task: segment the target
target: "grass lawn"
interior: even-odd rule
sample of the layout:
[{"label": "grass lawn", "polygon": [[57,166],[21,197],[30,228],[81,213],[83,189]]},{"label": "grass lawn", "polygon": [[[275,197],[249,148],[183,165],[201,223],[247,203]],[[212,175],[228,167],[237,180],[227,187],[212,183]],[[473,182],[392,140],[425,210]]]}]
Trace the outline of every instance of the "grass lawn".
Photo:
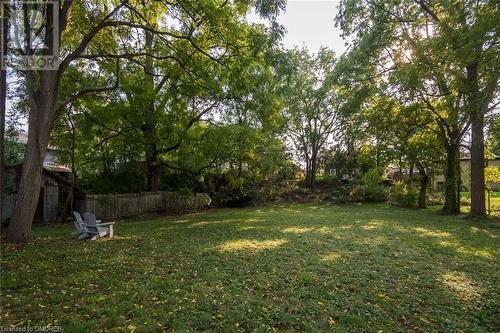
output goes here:
[{"label": "grass lawn", "polygon": [[65,332],[158,332],[162,331],[243,332],[321,332],[446,332],[494,332],[500,329],[499,299],[500,295],[500,225],[496,222],[475,222],[461,218],[442,216],[431,210],[421,211],[390,207],[383,204],[356,205],[307,205],[273,206],[261,208],[213,210],[202,214],[143,221],[126,221],[115,224],[115,238],[81,243],[70,236],[71,226],[52,226],[35,228],[36,240],[24,247],[2,244],[1,269],[1,325],[35,326],[60,325]]},{"label": "grass lawn", "polygon": [[[490,214],[493,216],[500,216],[500,192],[496,191],[492,191],[491,194],[490,200],[491,200],[490,204],[491,212]],[[470,199],[472,193],[468,192],[461,192],[461,197],[463,198]],[[470,207],[462,207],[464,212],[467,213],[470,211]],[[487,193],[486,196],[486,207],[488,210],[488,204]]]}]

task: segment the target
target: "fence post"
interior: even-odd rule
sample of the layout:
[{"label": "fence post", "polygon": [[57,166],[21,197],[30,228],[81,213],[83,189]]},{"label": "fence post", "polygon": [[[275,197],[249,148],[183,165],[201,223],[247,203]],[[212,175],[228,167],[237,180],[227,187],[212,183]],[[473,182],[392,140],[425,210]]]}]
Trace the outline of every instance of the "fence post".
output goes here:
[{"label": "fence post", "polygon": [[114,194],[114,201],[115,205],[114,203],[115,209],[115,219],[118,219],[119,210],[118,203],[118,199],[116,191]]},{"label": "fence post", "polygon": [[143,210],[143,204],[142,199],[143,201],[143,195],[141,191],[138,194],[138,214],[142,214]]},{"label": "fence post", "polygon": [[196,214],[197,210],[197,198],[198,194],[196,191],[194,194],[194,211]]}]

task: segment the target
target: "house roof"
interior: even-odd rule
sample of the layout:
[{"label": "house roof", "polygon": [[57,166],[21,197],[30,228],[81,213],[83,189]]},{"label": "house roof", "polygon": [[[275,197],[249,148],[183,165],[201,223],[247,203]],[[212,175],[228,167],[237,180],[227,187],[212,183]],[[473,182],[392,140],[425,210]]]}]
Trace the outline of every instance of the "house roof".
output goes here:
[{"label": "house roof", "polygon": [[55,165],[45,164],[45,162],[43,168],[48,171],[66,173],[70,173],[72,172],[71,169],[65,166],[61,165]]},{"label": "house roof", "polygon": [[[68,173],[72,173],[71,169],[64,165],[59,162],[58,158],[54,154],[55,147],[49,146],[44,157],[43,168],[45,170],[53,172]],[[25,132],[20,132],[17,134],[16,141],[26,145],[28,140],[28,134]],[[20,166],[24,163],[19,163],[12,165],[6,167],[11,168]]]},{"label": "house roof", "polygon": [[[52,164],[46,163],[46,161],[44,161],[43,168],[44,170],[52,172],[69,173],[71,173],[72,172],[70,168],[67,167],[62,165]],[[18,163],[5,167],[8,168],[6,169],[19,167],[23,165],[23,163]]]}]

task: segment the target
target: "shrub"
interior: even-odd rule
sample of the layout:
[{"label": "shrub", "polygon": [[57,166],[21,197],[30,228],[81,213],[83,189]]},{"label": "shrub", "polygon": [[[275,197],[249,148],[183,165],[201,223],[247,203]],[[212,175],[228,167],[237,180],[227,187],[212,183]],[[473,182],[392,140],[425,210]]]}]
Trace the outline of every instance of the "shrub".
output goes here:
[{"label": "shrub", "polygon": [[259,197],[258,189],[256,181],[251,177],[241,178],[243,177],[232,177],[226,173],[225,178],[226,181],[224,185],[220,186],[213,196],[214,201],[217,205],[227,207],[244,207],[249,205]]},{"label": "shrub", "polygon": [[428,195],[427,204],[430,205],[440,205],[444,204],[444,197],[442,192],[429,192]]},{"label": "shrub", "polygon": [[388,196],[387,190],[384,186],[380,185],[353,185],[349,193],[349,200],[356,202],[383,202],[387,200]]},{"label": "shrub", "polygon": [[407,184],[400,183],[395,185],[392,189],[390,197],[390,202],[395,205],[405,207],[416,208],[418,205],[418,200],[419,194],[417,188]]},{"label": "shrub", "polygon": [[218,205],[226,207],[244,207],[249,205],[255,197],[255,193],[252,191],[244,191],[239,188],[233,188],[229,186],[221,187],[219,191],[215,193],[214,200]]},{"label": "shrub", "polygon": [[388,192],[387,188],[382,185],[366,185],[364,191],[365,189],[364,197],[365,195],[365,201],[378,202],[382,202],[387,201],[388,197]]},{"label": "shrub", "polygon": [[194,195],[191,189],[187,188],[182,188],[178,191],[172,192],[164,192],[164,204],[165,210],[170,211],[176,212],[181,213],[179,212],[187,211],[194,208]]},{"label": "shrub", "polygon": [[364,189],[365,185],[354,185],[352,186],[346,186],[344,189],[349,190],[348,195],[348,197],[349,201],[358,202],[364,201]]},{"label": "shrub", "polygon": [[184,187],[182,188],[181,188],[177,191],[178,193],[179,200],[181,200],[184,206],[191,207],[194,203],[194,194],[191,188]]},{"label": "shrub", "polygon": [[373,186],[378,185],[382,183],[384,179],[383,174],[383,169],[379,168],[375,168],[365,173],[362,178],[363,183],[364,183],[369,186]]},{"label": "shrub", "polygon": [[471,205],[471,201],[470,198],[462,197],[460,199],[460,204],[463,206],[467,207]]},{"label": "shrub", "polygon": [[205,193],[200,193],[196,195],[195,199],[196,206],[197,208],[201,208],[210,206],[211,201],[212,201],[209,195]]},{"label": "shrub", "polygon": [[328,188],[337,188],[343,185],[342,181],[338,178],[338,177],[330,175],[323,175],[321,178],[316,181],[316,183],[319,187]]}]

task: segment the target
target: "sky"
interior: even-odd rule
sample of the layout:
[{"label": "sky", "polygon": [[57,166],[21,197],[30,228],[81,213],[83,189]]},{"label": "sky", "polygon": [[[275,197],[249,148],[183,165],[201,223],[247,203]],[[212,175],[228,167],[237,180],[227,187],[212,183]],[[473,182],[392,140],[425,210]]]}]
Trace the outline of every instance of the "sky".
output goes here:
[{"label": "sky", "polygon": [[[288,0],[286,11],[278,16],[278,22],[286,28],[287,32],[282,41],[285,48],[289,48],[306,46],[312,52],[317,53],[321,46],[327,47],[335,51],[338,57],[346,50],[345,43],[340,36],[340,30],[335,27],[334,19],[338,11],[337,8],[339,0]],[[250,22],[263,22],[255,13],[247,17]]]}]

